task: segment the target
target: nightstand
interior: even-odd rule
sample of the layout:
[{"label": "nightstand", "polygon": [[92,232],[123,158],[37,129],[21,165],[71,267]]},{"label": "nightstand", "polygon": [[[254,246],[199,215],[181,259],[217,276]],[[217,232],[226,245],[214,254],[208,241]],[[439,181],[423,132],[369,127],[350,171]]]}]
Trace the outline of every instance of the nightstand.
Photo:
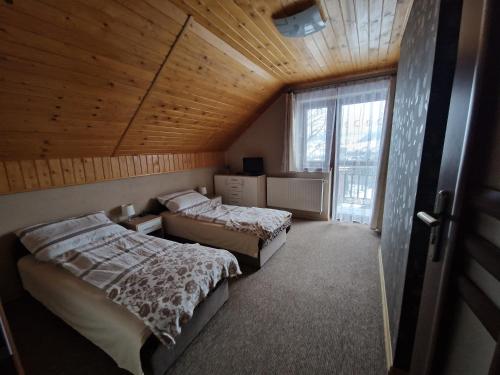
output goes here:
[{"label": "nightstand", "polygon": [[161,216],[155,215],[146,215],[132,218],[128,221],[124,221],[120,223],[120,224],[129,229],[145,234],[150,234],[158,231],[159,237],[164,237],[162,224],[162,220]]}]

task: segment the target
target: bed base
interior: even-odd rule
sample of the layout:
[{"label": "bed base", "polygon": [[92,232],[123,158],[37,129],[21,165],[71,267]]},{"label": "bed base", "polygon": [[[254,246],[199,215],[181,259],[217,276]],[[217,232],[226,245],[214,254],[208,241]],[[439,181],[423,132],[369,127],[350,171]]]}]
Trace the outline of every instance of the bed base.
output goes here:
[{"label": "bed base", "polygon": [[[255,257],[240,253],[231,249],[224,249],[231,252],[237,259],[240,263],[259,269],[283,246],[286,241],[286,235],[290,229],[290,227],[285,229],[278,235],[264,246],[259,242],[259,249],[258,257]],[[218,247],[208,243],[204,243],[191,239],[171,235],[166,233],[165,237],[166,239],[182,243],[199,243],[204,246],[218,248]]]},{"label": "bed base", "polygon": [[201,331],[208,322],[216,313],[228,299],[229,294],[228,287],[228,282],[226,278],[217,286],[203,302],[196,307],[192,319],[183,327],[180,335],[176,337],[176,344],[170,348],[162,345],[154,335],[150,336],[143,346],[140,353],[142,366],[145,375],[164,375]]}]

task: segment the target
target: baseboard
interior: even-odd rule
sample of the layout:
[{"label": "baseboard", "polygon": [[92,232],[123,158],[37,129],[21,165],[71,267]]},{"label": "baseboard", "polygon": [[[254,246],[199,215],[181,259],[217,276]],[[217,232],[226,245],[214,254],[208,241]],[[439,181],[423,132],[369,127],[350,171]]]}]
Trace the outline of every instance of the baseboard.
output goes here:
[{"label": "baseboard", "polygon": [[392,343],[390,330],[388,310],[387,299],[385,285],[383,262],[382,257],[381,248],[380,245],[378,249],[379,267],[379,271],[381,286],[382,308],[383,312],[384,334],[385,349],[386,355],[387,369],[390,370],[393,364]]}]

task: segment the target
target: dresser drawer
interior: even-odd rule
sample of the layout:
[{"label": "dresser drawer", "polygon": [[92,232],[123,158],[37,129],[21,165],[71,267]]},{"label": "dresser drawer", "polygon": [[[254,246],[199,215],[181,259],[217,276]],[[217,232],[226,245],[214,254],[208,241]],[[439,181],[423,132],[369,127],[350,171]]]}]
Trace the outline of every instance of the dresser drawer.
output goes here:
[{"label": "dresser drawer", "polygon": [[229,184],[227,187],[228,191],[231,192],[241,192],[243,190],[243,186],[238,184]]},{"label": "dresser drawer", "polygon": [[243,185],[243,179],[239,177],[228,177],[226,180],[226,184],[231,185]]},{"label": "dresser drawer", "polygon": [[150,233],[154,231],[158,230],[162,228],[162,224],[161,217],[154,219],[137,225],[136,229],[138,232],[145,233]]}]

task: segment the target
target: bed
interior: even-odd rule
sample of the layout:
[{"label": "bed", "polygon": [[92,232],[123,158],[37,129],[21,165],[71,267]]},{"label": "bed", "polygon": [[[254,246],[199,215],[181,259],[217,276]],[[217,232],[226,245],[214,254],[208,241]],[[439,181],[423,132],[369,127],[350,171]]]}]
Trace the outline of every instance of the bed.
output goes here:
[{"label": "bed", "polygon": [[[24,288],[37,300],[113,358],[118,366],[136,374],[162,374],[166,371],[228,298],[228,278],[241,273],[236,259],[228,252],[196,245],[184,245],[130,231],[110,222],[102,212],[78,218],[73,218],[68,221],[88,220],[86,229],[65,228],[49,231],[42,241],[46,245],[40,246],[40,237],[33,241],[29,238],[36,230],[28,235],[22,235],[26,228],[18,232],[23,244],[31,253],[18,260],[18,267]],[[109,274],[113,280],[119,277],[117,282],[110,283]],[[59,222],[47,224],[51,227],[58,226]],[[124,262],[128,265],[125,269],[119,265]],[[61,234],[70,231],[70,236]]]},{"label": "bed", "polygon": [[161,213],[164,232],[171,238],[177,240],[186,240],[228,250],[234,253],[241,262],[261,268],[282,246],[286,241],[287,234],[291,227],[291,213],[286,211],[273,209],[224,205],[218,200],[211,200],[197,193],[193,190],[187,190],[179,192],[172,193],[158,197],[158,201],[168,209]]}]

